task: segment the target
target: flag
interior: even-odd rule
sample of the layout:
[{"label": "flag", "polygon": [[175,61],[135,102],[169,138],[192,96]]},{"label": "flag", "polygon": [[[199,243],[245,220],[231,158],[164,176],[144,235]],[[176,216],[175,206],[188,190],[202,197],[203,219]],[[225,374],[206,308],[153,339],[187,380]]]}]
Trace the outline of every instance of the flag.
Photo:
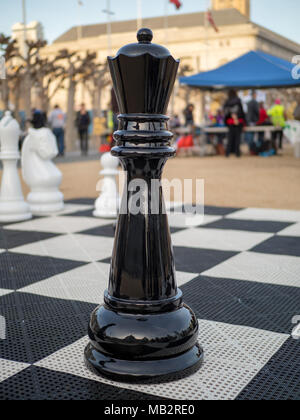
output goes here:
[{"label": "flag", "polygon": [[169,0],[171,4],[172,3],[175,5],[176,9],[180,9],[182,5],[182,3],[178,0]]},{"label": "flag", "polygon": [[218,31],[219,33],[219,31],[218,27],[217,27],[211,12],[209,9],[206,13],[206,18],[207,20],[217,33]]}]

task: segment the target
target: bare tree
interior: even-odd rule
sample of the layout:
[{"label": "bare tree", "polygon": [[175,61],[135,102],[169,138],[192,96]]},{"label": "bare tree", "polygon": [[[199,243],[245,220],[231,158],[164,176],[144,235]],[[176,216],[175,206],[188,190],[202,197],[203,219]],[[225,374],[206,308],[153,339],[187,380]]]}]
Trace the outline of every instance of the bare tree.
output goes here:
[{"label": "bare tree", "polygon": [[10,84],[11,76],[14,72],[8,71],[10,65],[12,68],[12,62],[11,64],[12,59],[18,55],[18,49],[15,41],[10,37],[0,33],[0,50],[5,60],[7,69],[6,74],[6,79],[1,80],[1,94],[5,109],[9,109],[10,88],[9,90]]},{"label": "bare tree", "polygon": [[61,58],[56,57],[53,59],[36,57],[34,65],[31,74],[31,78],[35,85],[38,89],[41,102],[41,107],[43,111],[47,114],[49,110],[49,105],[51,100],[55,95],[63,86],[64,81],[66,78],[66,74],[65,69],[61,66],[57,64],[57,60]]},{"label": "bare tree", "polygon": [[64,66],[65,70],[65,78],[68,82],[67,90],[67,113],[66,136],[66,142],[67,146],[71,146],[73,142],[75,135],[75,111],[74,106],[76,93],[76,89],[79,82],[83,81],[85,75],[93,64],[96,57],[96,53],[87,52],[85,56],[81,57],[82,56],[77,55],[77,52],[70,52],[66,49],[60,51],[56,61],[63,60],[67,66]]},{"label": "bare tree", "polygon": [[31,100],[32,80],[32,76],[35,72],[36,58],[39,57],[40,50],[45,47],[47,43],[46,41],[39,40],[37,41],[26,41],[26,49],[23,53],[19,52],[18,57],[23,63],[24,69],[24,106],[27,117],[31,111]]},{"label": "bare tree", "polygon": [[94,117],[95,116],[99,117],[101,113],[101,97],[103,89],[111,83],[108,71],[108,63],[103,64],[92,62],[84,76],[83,82],[89,93],[91,98]]},{"label": "bare tree", "polygon": [[[180,96],[184,99],[187,107],[191,99],[190,98],[191,90],[189,86],[184,86],[180,88],[179,95]],[[193,72],[193,68],[188,64],[184,64],[179,68],[178,78],[187,76]],[[181,96],[180,94],[181,92],[182,94]]]},{"label": "bare tree", "polygon": [[9,68],[8,73],[9,71],[9,77],[8,75],[9,81],[10,90],[12,93],[12,101],[15,107],[15,115],[16,119],[20,122],[20,117],[19,113],[20,109],[20,103],[22,91],[22,85],[24,78],[24,67],[21,65],[17,65]]}]

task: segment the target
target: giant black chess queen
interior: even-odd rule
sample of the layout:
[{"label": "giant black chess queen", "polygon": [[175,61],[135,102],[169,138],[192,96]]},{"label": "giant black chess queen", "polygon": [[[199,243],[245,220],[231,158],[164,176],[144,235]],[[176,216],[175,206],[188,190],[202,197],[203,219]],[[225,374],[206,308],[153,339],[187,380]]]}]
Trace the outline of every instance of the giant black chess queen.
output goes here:
[{"label": "giant black chess queen", "polygon": [[[124,191],[121,213],[119,217],[112,260],[109,286],[104,297],[105,303],[92,313],[89,329],[90,342],[85,351],[85,359],[88,366],[95,372],[116,380],[127,381],[152,380],[162,381],[170,380],[190,374],[199,368],[203,359],[203,351],[197,343],[198,333],[198,322],[192,310],[182,302],[182,292],[177,288],[173,253],[170,233],[161,186],[156,196],[151,189],[151,180],[160,180],[165,163],[175,152],[170,145],[172,134],[168,130],[168,119],[165,115],[178,70],[179,64],[164,47],[151,43],[153,35],[150,29],[141,29],[138,33],[138,43],[125,46],[120,50],[115,58],[108,58],[113,82],[121,114],[119,118],[119,130],[113,135],[118,145],[112,149],[112,154],[119,158],[127,174],[127,187]],[[129,186],[133,180],[142,180],[147,186],[143,211],[133,214],[129,204],[134,193]],[[153,206],[153,201],[157,201],[158,206]],[[152,211],[156,207],[158,212]]]}]

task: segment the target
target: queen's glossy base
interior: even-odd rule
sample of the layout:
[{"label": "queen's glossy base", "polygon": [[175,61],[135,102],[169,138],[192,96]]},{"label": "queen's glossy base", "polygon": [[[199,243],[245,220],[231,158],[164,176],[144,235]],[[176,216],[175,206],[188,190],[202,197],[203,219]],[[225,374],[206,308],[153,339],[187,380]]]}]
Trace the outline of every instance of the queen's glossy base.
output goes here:
[{"label": "queen's glossy base", "polygon": [[105,304],[95,309],[91,316],[89,331],[90,344],[86,347],[85,358],[88,366],[97,373],[119,381],[141,381],[154,379],[158,382],[167,381],[191,374],[199,368],[203,359],[203,351],[197,343],[199,325],[194,313],[188,306],[182,303],[182,293],[178,288],[178,293],[171,299],[157,302],[135,303],[112,298],[106,291],[105,296]]},{"label": "queen's glossy base", "polygon": [[140,361],[124,360],[110,357],[98,351],[90,343],[85,350],[85,360],[87,366],[92,372],[113,380],[121,382],[128,382],[132,383],[137,382],[141,383],[144,382],[159,383],[172,381],[184,378],[196,372],[200,367],[204,358],[204,354],[202,348],[197,344],[190,350],[178,356],[159,360]]}]

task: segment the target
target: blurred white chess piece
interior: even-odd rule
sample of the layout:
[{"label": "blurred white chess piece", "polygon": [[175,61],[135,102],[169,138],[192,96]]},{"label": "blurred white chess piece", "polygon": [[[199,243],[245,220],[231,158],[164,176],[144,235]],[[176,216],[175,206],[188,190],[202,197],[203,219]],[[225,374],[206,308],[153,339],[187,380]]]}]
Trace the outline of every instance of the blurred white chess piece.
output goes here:
[{"label": "blurred white chess piece", "polygon": [[0,222],[16,222],[30,219],[32,217],[29,206],[24,200],[19,176],[17,167],[17,163],[20,158],[19,148],[18,147],[20,132],[20,128],[18,123],[12,116],[10,111],[7,111],[0,123],[0,159],[2,160],[3,168],[0,196]]},{"label": "blurred white chess piece", "polygon": [[94,216],[100,218],[104,218],[113,219],[117,218],[120,204],[120,199],[117,187],[116,177],[119,173],[118,168],[119,163],[119,159],[112,156],[110,152],[109,152],[102,155],[100,162],[103,169],[99,174],[103,176],[101,192],[99,197],[95,203],[95,207]]},{"label": "blurred white chess piece", "polygon": [[22,150],[22,171],[24,180],[31,190],[27,198],[31,210],[33,214],[47,214],[61,211],[64,207],[64,199],[63,195],[59,190],[62,180],[62,174],[52,161],[58,154],[58,149],[55,137],[51,130],[45,127],[38,129],[29,128],[29,133],[24,142]]}]

